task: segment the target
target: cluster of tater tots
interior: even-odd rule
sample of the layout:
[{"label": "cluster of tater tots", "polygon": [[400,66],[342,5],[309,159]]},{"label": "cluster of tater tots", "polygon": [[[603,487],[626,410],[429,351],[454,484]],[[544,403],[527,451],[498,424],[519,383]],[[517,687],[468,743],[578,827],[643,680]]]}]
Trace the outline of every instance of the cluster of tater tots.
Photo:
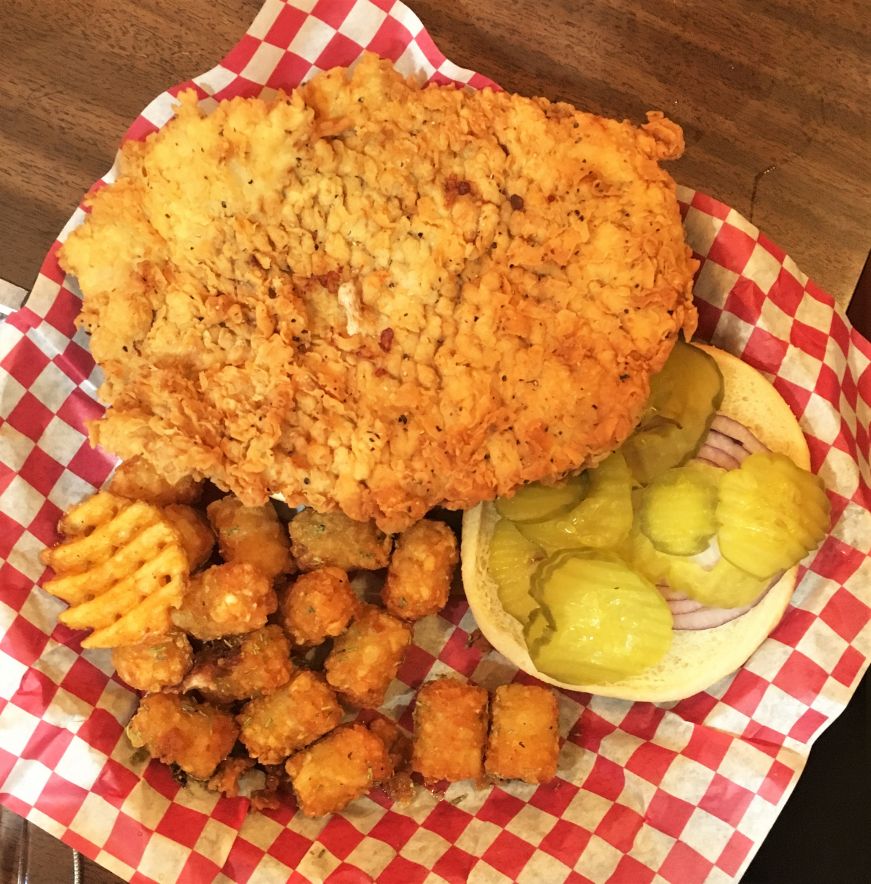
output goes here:
[{"label": "cluster of tater tots", "polygon": [[[421,522],[395,540],[369,523],[353,522],[341,513],[319,514],[307,509],[282,520],[273,504],[249,508],[230,494],[204,504],[200,486],[187,480],[171,486],[138,459],[121,464],[109,484],[110,492],[160,505],[182,538],[192,571],[181,605],[171,613],[173,631],[134,646],[114,648],[113,660],[120,679],[146,693],[126,730],[134,746],[227,794],[238,794],[241,779],[256,766],[269,787],[253,790],[254,806],[271,806],[276,788],[286,776],[304,813],[315,815],[336,811],[380,783],[398,798],[410,796],[410,743],[396,726],[384,719],[343,725],[355,708],[375,709],[382,704],[410,643],[415,619],[437,612],[446,604],[457,559],[456,537],[447,525],[433,521]],[[387,569],[379,600],[368,598],[351,585],[355,573]]]},{"label": "cluster of tater tots", "polygon": [[427,682],[418,691],[414,714],[413,769],[422,775],[425,783],[467,780],[481,782],[486,777],[501,779],[517,779],[534,784],[546,782],[556,775],[559,751],[558,708],[555,694],[551,689],[536,685],[508,684],[495,688],[492,699],[484,688],[446,677]]},{"label": "cluster of tater tots", "polygon": [[[120,465],[109,484],[110,493],[158,505],[176,529],[190,563],[191,574],[181,604],[171,612],[172,631],[131,646],[113,648],[113,661],[119,678],[145,694],[126,730],[132,744],[189,776],[206,781],[209,788],[229,795],[248,794],[256,808],[277,806],[279,790],[290,786],[305,815],[334,813],[378,785],[398,801],[413,796],[412,770],[429,783],[467,779],[480,783],[488,776],[542,782],[554,776],[558,751],[556,703],[552,690],[511,684],[497,689],[491,702],[486,690],[445,677],[423,685],[416,700],[414,742],[387,717],[373,715],[368,724],[353,720],[358,709],[374,710],[383,704],[413,636],[414,621],[440,611],[447,603],[458,558],[456,536],[446,523],[424,519],[393,539],[371,523],[354,522],[341,513],[294,512],[271,505],[245,506],[232,495],[206,500],[214,490],[186,480],[171,486],[138,458]],[[353,579],[362,571],[386,571],[376,598]]]}]

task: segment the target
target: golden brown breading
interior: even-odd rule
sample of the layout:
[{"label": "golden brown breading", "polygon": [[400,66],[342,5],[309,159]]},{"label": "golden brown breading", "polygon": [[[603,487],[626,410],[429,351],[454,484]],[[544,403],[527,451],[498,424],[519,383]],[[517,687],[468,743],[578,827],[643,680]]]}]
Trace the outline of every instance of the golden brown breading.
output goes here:
[{"label": "golden brown breading", "polygon": [[186,635],[176,630],[166,634],[155,636],[135,645],[112,648],[112,663],[120,679],[135,689],[148,692],[156,692],[165,687],[171,687],[180,683],[192,665],[193,656],[190,643]]},{"label": "golden brown breading", "polygon": [[353,800],[367,793],[373,786],[390,777],[392,770],[386,748],[382,740],[361,724],[357,723],[338,729],[308,748],[290,758],[286,764],[301,811],[308,816],[319,816],[341,811]]},{"label": "golden brown breading", "polygon": [[486,751],[485,768],[487,774],[505,779],[518,779],[533,784],[546,782],[556,775],[559,751],[558,708],[556,697],[552,689],[534,685],[508,684],[496,688],[491,706],[491,724]]},{"label": "golden brown breading", "polygon": [[418,691],[414,713],[412,768],[423,776],[426,782],[470,780],[481,781],[483,770],[483,755],[487,729],[488,694],[486,690],[445,676],[426,683]]},{"label": "golden brown breading", "polygon": [[162,507],[162,511],[178,533],[188,559],[190,571],[194,571],[204,564],[210,557],[215,544],[215,536],[205,517],[197,510],[189,506],[178,504],[173,504]]},{"label": "golden brown breading", "polygon": [[188,472],[211,477],[253,505],[280,491],[290,505],[306,504],[323,511],[339,508],[358,521],[373,518],[387,531],[402,530],[439,503],[457,509],[599,460],[627,436],[640,416],[652,373],[662,365],[680,328],[691,334],[697,320],[691,301],[692,260],[684,239],[673,182],[658,162],[680,156],[684,141],[679,127],[654,112],[640,127],[583,113],[568,105],[506,93],[420,86],[404,79],[387,63],[367,54],[354,69],[323,73],[286,96],[224,102],[203,118],[192,92],[182,94],[176,118],[146,140],[123,145],[118,181],[90,197],[91,213],[60,250],[61,266],[77,276],[84,298],[80,324],[92,332],[91,350],[106,374],[100,397],[111,407],[92,427],[93,441],[126,457],[142,453],[172,480]]},{"label": "golden brown breading", "polygon": [[275,625],[268,625],[245,635],[226,638],[207,644],[197,654],[192,668],[182,686],[183,691],[198,690],[209,702],[224,703],[265,695],[275,690],[289,680],[294,668],[290,658],[290,643],[280,627]]},{"label": "golden brown breading", "polygon": [[338,568],[328,566],[302,574],[287,588],[279,592],[279,621],[295,645],[303,647],[319,645],[328,638],[340,635],[346,628],[359,607],[360,602],[350,584],[346,572]]},{"label": "golden brown breading", "polygon": [[168,480],[141,456],[135,456],[118,465],[106,488],[110,493],[133,500],[141,500],[160,506],[171,504],[193,504],[199,499],[202,489],[201,484],[189,475],[182,475],[172,482]]},{"label": "golden brown breading", "polygon": [[453,574],[458,558],[457,540],[455,535],[446,523],[424,519],[415,524],[400,535],[389,564],[387,576],[381,594],[386,610],[398,617],[411,621],[440,611],[447,602]]},{"label": "golden brown breading", "polygon": [[133,747],[145,747],[149,754],[168,764],[175,764],[193,777],[205,779],[211,776],[220,762],[226,758],[236,741],[239,731],[233,716],[207,703],[199,703],[189,697],[172,694],[156,693],[143,698],[137,711],[127,726],[126,732]]},{"label": "golden brown breading", "polygon": [[294,570],[290,552],[290,542],[285,528],[279,520],[271,501],[259,506],[246,507],[236,496],[230,495],[210,503],[207,509],[208,518],[217,535],[222,559],[226,562],[246,562],[254,565],[270,579]]},{"label": "golden brown breading", "polygon": [[337,638],[325,662],[326,680],[352,705],[367,708],[376,708],[383,702],[387,691],[402,661],[412,637],[412,627],[373,605],[363,605],[349,628]]},{"label": "golden brown breading", "polygon": [[294,556],[300,569],[306,571],[325,566],[335,566],[346,571],[357,570],[376,570],[387,566],[393,540],[370,521],[360,522],[353,520],[341,512],[321,513],[307,508],[295,516],[289,524],[289,532]]},{"label": "golden brown breading", "polygon": [[287,779],[283,766],[278,764],[275,765],[261,765],[265,775],[264,787],[255,791],[251,795],[251,809],[257,811],[276,810],[282,806],[282,799],[280,793]]},{"label": "golden brown breading", "polygon": [[368,724],[370,731],[381,739],[387,750],[392,771],[390,778],[382,783],[382,788],[391,799],[402,805],[409,803],[415,795],[415,786],[411,776],[412,741],[394,722],[384,718],[376,718]]},{"label": "golden brown breading", "polygon": [[230,757],[221,762],[214,773],[206,784],[208,790],[218,792],[228,797],[237,797],[239,793],[239,781],[256,763],[248,757]]},{"label": "golden brown breading", "polygon": [[264,626],[267,616],[277,609],[277,598],[268,578],[254,566],[246,563],[232,563],[212,566],[192,577],[179,609],[172,612],[172,622],[179,628],[202,641],[245,633]]},{"label": "golden brown breading", "polygon": [[265,764],[277,764],[299,749],[304,747],[337,726],[342,719],[342,711],[333,692],[320,675],[309,671],[302,671],[289,682],[270,694],[247,702],[237,717],[241,730],[240,737],[252,757]]}]

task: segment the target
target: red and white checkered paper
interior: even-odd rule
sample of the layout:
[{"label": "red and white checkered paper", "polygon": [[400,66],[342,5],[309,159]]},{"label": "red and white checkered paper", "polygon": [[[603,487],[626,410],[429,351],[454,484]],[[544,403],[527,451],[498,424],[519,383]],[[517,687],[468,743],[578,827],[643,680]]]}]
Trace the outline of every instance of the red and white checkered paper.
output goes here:
[{"label": "red and white checkered paper", "polygon": [[[766,373],[795,411],[809,440],[814,465],[829,489],[835,521],[833,532],[807,565],[791,606],[778,628],[738,673],[688,700],[665,706],[617,701],[567,691],[560,696],[562,747],[558,779],[541,787],[512,783],[476,791],[467,783],[453,784],[442,802],[423,790],[409,807],[397,807],[380,794],[357,801],[343,815],[306,820],[289,805],[276,812],[247,815],[247,801],[179,787],[165,766],[137,759],[122,732],[137,699],[113,674],[107,652],[82,653],[78,635],[55,623],[61,604],[35,587],[45,575],[37,553],[53,540],[60,511],[101,485],[113,463],[87,444],[84,422],[102,411],[94,395],[98,377],[84,336],[73,328],[80,297],[54,258],[61,239],[84,217],[79,209],[47,256],[27,306],[0,326],[0,767],[0,802],[122,876],[135,881],[371,881],[398,884],[417,882],[718,882],[739,879],[793,787],[815,737],[845,707],[871,657],[871,603],[869,425],[871,414],[871,347],[789,257],[736,212],[701,193],[679,190],[688,237],[702,263],[696,286],[702,338],[712,340]],[[217,99],[295,85],[318,70],[353,62],[365,47],[393,60],[402,71],[440,82],[488,86],[489,80],[446,61],[412,11],[394,0],[268,0],[245,35],[217,67],[194,81],[207,108]],[[417,624],[414,644],[387,698],[386,712],[410,728],[408,706],[414,691],[428,676],[456,672],[488,687],[522,676],[497,654],[484,655],[468,641],[475,624],[464,602],[455,599],[442,614]],[[179,86],[155,99],[126,135],[140,139],[167,121]]]}]

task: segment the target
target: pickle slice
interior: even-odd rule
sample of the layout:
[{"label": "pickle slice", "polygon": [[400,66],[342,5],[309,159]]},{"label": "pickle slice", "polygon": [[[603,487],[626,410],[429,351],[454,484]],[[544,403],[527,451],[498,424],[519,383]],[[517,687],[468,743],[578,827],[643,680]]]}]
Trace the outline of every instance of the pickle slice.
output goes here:
[{"label": "pickle slice", "polygon": [[537,482],[522,486],[510,497],[498,498],[495,502],[495,508],[501,516],[516,522],[524,522],[539,521],[555,517],[568,511],[582,499],[589,486],[589,479],[582,473],[554,485],[547,485]]},{"label": "pickle slice", "polygon": [[531,659],[542,673],[571,684],[610,683],[638,673],[657,663],[666,653],[672,641],[672,616],[664,599],[650,582],[632,570],[614,554],[569,550],[553,555],[540,566],[533,578],[533,596],[541,605],[532,615],[524,632]]},{"label": "pickle slice", "polygon": [[518,523],[518,529],[529,540],[549,552],[570,548],[614,549],[627,537],[633,521],[632,496],[632,478],[623,456],[617,451],[595,468],[587,471],[590,487],[585,497],[570,512],[556,518],[532,523]]},{"label": "pickle slice", "polygon": [[543,551],[520,534],[515,525],[504,517],[497,522],[491,535],[488,566],[490,574],[496,583],[498,597],[505,611],[522,623],[526,622],[533,610],[537,608],[537,603],[530,594],[530,589],[532,574],[544,556]]},{"label": "pickle slice", "polygon": [[545,639],[553,630],[553,623],[549,620],[547,615],[543,609],[537,606],[530,613],[529,619],[526,622],[523,630],[524,638],[528,648],[538,644]]},{"label": "pickle slice", "polygon": [[639,527],[658,550],[672,555],[689,556],[704,552],[717,529],[716,516],[719,482],[724,472],[713,466],[698,462],[692,462],[682,467],[673,468],[656,477],[642,492],[638,511]]},{"label": "pickle slice", "polygon": [[635,479],[646,485],[657,475],[690,459],[699,449],[723,398],[723,379],[715,360],[702,350],[678,340],[662,370],[653,377],[646,411],[634,433],[621,448]]},{"label": "pickle slice", "polygon": [[722,555],[734,565],[760,578],[769,577],[796,564],[824,538],[829,524],[829,504],[821,479],[798,467],[787,457],[776,453],[760,452],[748,456],[738,469],[729,471],[722,479],[716,515],[718,541]]},{"label": "pickle slice", "polygon": [[738,608],[750,604],[760,596],[769,584],[770,578],[762,579],[737,567],[722,557],[708,570],[688,557],[675,556],[659,551],[644,533],[636,528],[631,533],[631,563],[634,568],[654,583],[666,584],[675,591],[682,593],[706,606],[720,608]]}]

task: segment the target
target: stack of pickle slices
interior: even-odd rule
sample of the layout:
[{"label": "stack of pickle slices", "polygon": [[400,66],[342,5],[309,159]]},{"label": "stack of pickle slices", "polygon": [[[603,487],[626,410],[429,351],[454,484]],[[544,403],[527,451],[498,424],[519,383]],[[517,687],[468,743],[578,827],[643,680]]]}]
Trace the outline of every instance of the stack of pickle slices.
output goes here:
[{"label": "stack of pickle slices", "polygon": [[828,502],[821,481],[780,454],[765,451],[749,454],[736,469],[727,470],[695,458],[723,399],[723,378],[712,356],[679,341],[662,371],[653,378],[648,406],[635,434],[599,465],[552,485],[530,484],[494,504],[499,515],[490,542],[488,566],[504,610],[521,623],[531,659],[540,672],[570,684],[607,684],[630,677],[656,664],[667,653],[673,638],[672,614],[664,592],[678,593],[712,608],[741,608],[761,597],[779,574],[796,564],[823,539],[828,525]]}]

